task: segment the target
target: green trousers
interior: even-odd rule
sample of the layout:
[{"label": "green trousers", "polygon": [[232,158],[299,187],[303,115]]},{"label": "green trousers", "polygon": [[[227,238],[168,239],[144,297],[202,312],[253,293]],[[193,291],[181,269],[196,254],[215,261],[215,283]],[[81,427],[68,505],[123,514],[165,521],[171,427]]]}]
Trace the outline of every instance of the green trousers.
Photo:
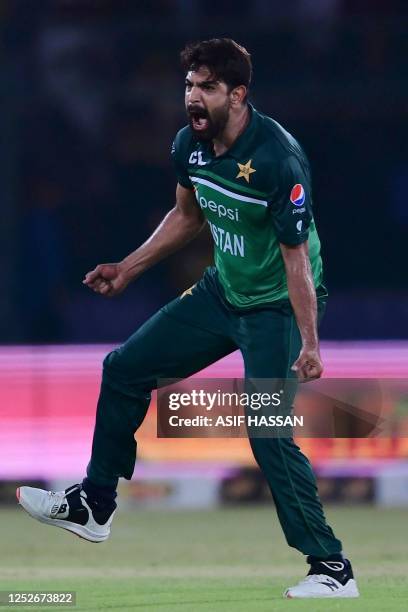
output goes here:
[{"label": "green trousers", "polygon": [[[104,361],[103,376],[97,412],[91,459],[87,472],[91,481],[100,486],[116,485],[119,477],[132,478],[137,453],[134,433],[142,423],[147,412],[152,392],[160,378],[185,378],[238,349],[242,352],[246,378],[288,378],[294,375],[290,369],[301,348],[300,334],[289,302],[243,312],[232,307],[226,302],[214,268],[208,268],[203,277],[192,290],[171,302],[156,313],[119,348],[108,354]],[[253,454],[269,485],[276,507],[278,516],[288,544],[307,555],[325,557],[341,551],[342,545],[326,522],[318,494],[314,475],[310,463],[291,438],[255,438],[249,438]],[[320,316],[325,306],[323,299],[318,299]]]}]

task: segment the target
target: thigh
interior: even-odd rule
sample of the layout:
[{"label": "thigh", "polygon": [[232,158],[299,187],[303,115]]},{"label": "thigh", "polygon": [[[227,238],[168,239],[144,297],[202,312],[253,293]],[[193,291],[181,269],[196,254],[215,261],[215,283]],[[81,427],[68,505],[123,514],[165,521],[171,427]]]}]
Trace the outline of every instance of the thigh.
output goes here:
[{"label": "thigh", "polygon": [[[246,316],[240,327],[239,347],[243,356],[245,368],[245,376],[249,385],[252,380],[252,392],[279,393],[284,400],[274,410],[274,414],[288,415],[291,411],[298,387],[297,375],[291,367],[299,355],[302,344],[300,332],[291,305],[287,303],[276,307],[262,310]],[[322,319],[325,307],[325,302],[318,300],[318,323]],[[255,435],[261,436],[265,433],[258,428]],[[270,407],[264,412],[269,415]],[[286,436],[287,432],[282,430],[282,434]]]},{"label": "thigh", "polygon": [[222,304],[217,304],[217,299],[202,287],[195,287],[189,292],[162,308],[145,323],[120,347],[109,354],[104,363],[104,375],[112,382],[129,385],[149,391],[156,387],[158,378],[186,378],[237,349],[236,345],[227,332],[228,324],[228,314],[223,312]]},{"label": "thigh", "polygon": [[[243,356],[245,367],[245,377],[250,378],[294,378],[295,374],[290,368],[299,355],[302,344],[300,332],[296,322],[293,310],[290,305],[283,305],[275,308],[266,309],[244,316],[239,327],[240,331],[237,341]],[[322,300],[318,300],[318,323],[322,319],[326,303]]]},{"label": "thigh", "polygon": [[301,342],[300,335],[293,314],[280,312],[270,309],[249,315],[241,327],[240,349],[242,353],[245,367],[245,378],[288,378],[292,376],[290,368],[300,350]]}]

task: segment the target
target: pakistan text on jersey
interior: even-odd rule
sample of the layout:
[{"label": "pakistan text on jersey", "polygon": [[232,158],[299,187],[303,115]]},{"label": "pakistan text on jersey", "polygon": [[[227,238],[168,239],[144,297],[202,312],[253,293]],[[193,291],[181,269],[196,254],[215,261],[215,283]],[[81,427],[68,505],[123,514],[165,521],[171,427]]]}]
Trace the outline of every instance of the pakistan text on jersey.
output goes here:
[{"label": "pakistan text on jersey", "polygon": [[231,233],[223,229],[208,221],[215,244],[223,253],[229,253],[234,256],[245,257],[245,251],[244,236]]}]

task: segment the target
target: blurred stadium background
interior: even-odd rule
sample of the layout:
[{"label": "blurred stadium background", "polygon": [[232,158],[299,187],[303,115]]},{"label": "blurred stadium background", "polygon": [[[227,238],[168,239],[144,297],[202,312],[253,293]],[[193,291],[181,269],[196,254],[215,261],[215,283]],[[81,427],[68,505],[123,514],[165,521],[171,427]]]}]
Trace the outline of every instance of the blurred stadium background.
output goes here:
[{"label": "blurred stadium background", "polygon": [[[255,68],[251,98],[256,107],[277,119],[300,140],[310,159],[314,181],[315,214],[321,237],[330,302],[321,332],[327,377],[408,377],[408,297],[405,248],[408,225],[407,81],[406,76],[408,5],[403,0],[244,0],[135,2],[123,0],[4,0],[0,6],[1,49],[0,180],[2,219],[0,230],[2,284],[0,315],[0,505],[13,503],[14,482],[46,483],[56,487],[81,478],[89,455],[102,358],[112,345],[122,341],[155,310],[195,281],[212,258],[208,234],[154,269],[112,302],[96,296],[80,284],[84,274],[98,263],[122,258],[148,236],[173,203],[175,180],[168,153],[175,134],[184,123],[183,80],[177,54],[187,41],[223,35],[233,37],[251,51]],[[244,440],[157,440],[155,402],[139,435],[139,460],[133,482],[122,486],[122,504],[130,508],[210,509],[222,504],[272,503]],[[301,440],[316,469],[323,499],[339,504],[408,505],[408,438]],[[237,353],[206,370],[204,376],[240,376],[243,370]]]}]

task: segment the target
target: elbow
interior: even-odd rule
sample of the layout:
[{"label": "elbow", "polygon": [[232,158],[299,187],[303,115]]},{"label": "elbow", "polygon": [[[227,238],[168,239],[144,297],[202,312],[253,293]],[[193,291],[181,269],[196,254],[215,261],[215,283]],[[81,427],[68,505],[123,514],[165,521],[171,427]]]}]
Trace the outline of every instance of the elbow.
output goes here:
[{"label": "elbow", "polygon": [[196,234],[201,231],[205,223],[204,217],[200,215],[185,215],[184,217],[183,224],[190,232]]},{"label": "elbow", "polygon": [[305,252],[300,250],[301,249],[292,251],[284,249],[286,250],[282,252],[286,275],[292,277],[296,278],[309,276],[311,273],[311,266],[309,258]]},{"label": "elbow", "polygon": [[306,262],[297,262],[286,265],[286,275],[291,278],[306,277],[309,272],[309,268]]}]

